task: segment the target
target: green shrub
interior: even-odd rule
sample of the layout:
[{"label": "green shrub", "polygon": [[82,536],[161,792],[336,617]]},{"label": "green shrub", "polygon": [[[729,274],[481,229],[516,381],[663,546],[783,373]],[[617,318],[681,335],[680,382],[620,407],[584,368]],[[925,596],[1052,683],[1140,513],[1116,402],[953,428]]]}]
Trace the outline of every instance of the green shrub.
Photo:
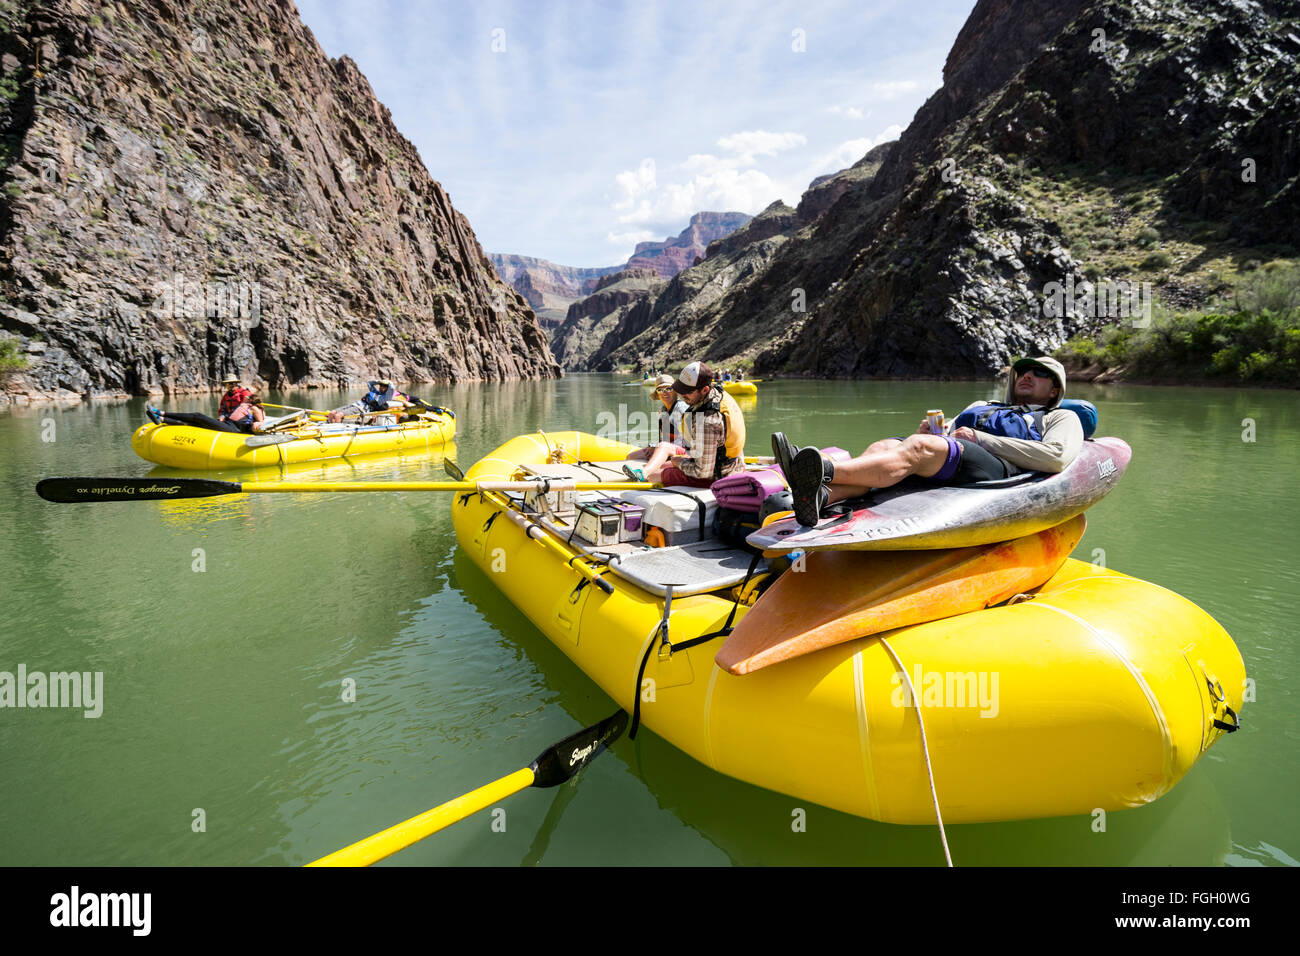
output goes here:
[{"label": "green shrub", "polygon": [[6,338],[0,341],[0,382],[5,381],[15,373],[29,367],[29,360],[19,350],[18,340],[14,338]]},{"label": "green shrub", "polygon": [[1139,268],[1148,271],[1152,271],[1169,267],[1172,263],[1172,259],[1167,253],[1161,252],[1156,252],[1148,256],[1139,263]]},{"label": "green shrub", "polygon": [[1159,240],[1160,236],[1158,232],[1153,228],[1149,227],[1144,227],[1136,233],[1135,242],[1140,248],[1147,248]]},{"label": "green shrub", "polygon": [[1271,262],[1257,269],[1239,283],[1230,301],[1237,311],[1284,313],[1300,305],[1300,264]]}]

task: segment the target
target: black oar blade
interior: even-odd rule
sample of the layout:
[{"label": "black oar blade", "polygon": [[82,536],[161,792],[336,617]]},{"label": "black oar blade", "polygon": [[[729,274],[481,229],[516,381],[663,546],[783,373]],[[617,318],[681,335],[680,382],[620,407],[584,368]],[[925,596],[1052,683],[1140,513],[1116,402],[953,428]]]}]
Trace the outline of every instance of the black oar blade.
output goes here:
[{"label": "black oar blade", "polygon": [[443,464],[444,470],[453,480],[460,481],[464,480],[464,476],[463,472],[455,461],[451,459],[444,459]]},{"label": "black oar blade", "polygon": [[598,756],[609,745],[622,734],[627,725],[627,714],[621,709],[611,716],[568,737],[544,751],[530,766],[536,776],[532,786],[541,788],[554,787],[567,781]]},{"label": "black oar blade", "polygon": [[58,477],[40,480],[36,486],[37,494],[48,501],[62,503],[76,503],[113,501],[164,500],[208,497],[241,493],[240,483],[208,479],[181,478],[171,479],[138,478]]}]

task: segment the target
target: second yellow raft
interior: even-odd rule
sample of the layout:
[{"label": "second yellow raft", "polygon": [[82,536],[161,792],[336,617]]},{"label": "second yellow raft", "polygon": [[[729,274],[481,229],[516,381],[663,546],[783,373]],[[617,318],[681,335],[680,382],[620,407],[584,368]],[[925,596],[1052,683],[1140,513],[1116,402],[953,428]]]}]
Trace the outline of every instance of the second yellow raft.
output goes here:
[{"label": "second yellow raft", "polygon": [[375,454],[434,450],[454,439],[456,424],[454,413],[444,411],[422,415],[418,420],[387,426],[358,426],[354,424],[313,423],[290,432],[295,437],[290,441],[257,447],[248,447],[249,435],[190,426],[145,424],[132,435],[132,448],[140,457],[155,463],[181,469],[204,470],[285,465],[335,458]]}]

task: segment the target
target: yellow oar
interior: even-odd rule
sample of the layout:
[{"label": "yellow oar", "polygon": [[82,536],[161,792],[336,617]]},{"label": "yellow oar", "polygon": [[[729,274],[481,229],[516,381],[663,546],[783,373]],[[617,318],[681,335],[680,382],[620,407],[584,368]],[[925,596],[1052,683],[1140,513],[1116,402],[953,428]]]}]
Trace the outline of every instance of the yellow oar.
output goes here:
[{"label": "yellow oar", "polygon": [[289,411],[301,411],[309,413],[312,416],[327,416],[328,412],[322,410],[293,406],[286,406],[268,402],[262,402],[264,407],[284,410]]},{"label": "yellow oar", "polygon": [[308,864],[312,866],[368,866],[527,787],[549,788],[566,782],[622,734],[627,722],[627,714],[620,709],[609,717],[566,738],[543,751],[529,766]]},{"label": "yellow oar", "polygon": [[414,491],[457,492],[529,491],[641,490],[661,487],[658,483],[629,481],[604,483],[549,479],[521,480],[414,482],[238,482],[193,478],[157,478],[51,477],[37,482],[36,491],[45,500],[61,503],[113,501],[166,500],[210,497],[246,493],[325,493]]}]

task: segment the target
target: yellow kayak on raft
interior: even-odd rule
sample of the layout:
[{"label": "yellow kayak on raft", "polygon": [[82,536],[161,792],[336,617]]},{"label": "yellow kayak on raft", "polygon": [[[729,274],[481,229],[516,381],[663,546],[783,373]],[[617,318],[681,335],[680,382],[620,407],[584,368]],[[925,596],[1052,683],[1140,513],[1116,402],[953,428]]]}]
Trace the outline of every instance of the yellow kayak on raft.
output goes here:
[{"label": "yellow kayak on raft", "polygon": [[[985,822],[1089,813],[1143,805],[1169,791],[1221,735],[1235,728],[1246,677],[1241,655],[1224,629],[1193,603],[1157,585],[1071,559],[1041,585],[1003,605],[937,617],[815,650],[737,677],[715,663],[724,633],[684,650],[670,647],[722,630],[730,614],[752,626],[770,594],[754,597],[780,564],[746,575],[750,557],[742,551],[728,564],[726,547],[686,522],[671,548],[645,548],[633,543],[586,548],[505,493],[456,495],[452,508],[457,537],[466,554],[549,639],[629,713],[639,701],[642,724],[717,772],[854,815],[891,823],[924,824],[936,821],[926,752],[944,822]],[[559,477],[564,467],[545,464],[558,444],[584,482],[608,471],[613,481],[630,446],[582,432],[515,437],[469,469],[467,479],[508,479],[520,470]],[[645,508],[645,515],[707,513],[708,493],[642,492],[610,493]],[[673,591],[666,645],[659,630],[667,599],[662,582],[685,580],[699,567],[714,568],[716,579]],[[817,580],[810,574],[802,600],[817,608]],[[882,587],[864,570],[864,591]],[[917,552],[916,561],[933,561],[935,552]],[[925,719],[925,748],[917,718]]]},{"label": "yellow kayak on raft", "polygon": [[454,412],[423,413],[417,420],[386,426],[315,422],[292,430],[275,434],[294,437],[272,444],[260,444],[267,436],[221,431],[193,426],[146,424],[133,433],[132,449],[145,460],[179,469],[203,470],[286,465],[334,458],[437,449],[454,438],[456,424]]}]

